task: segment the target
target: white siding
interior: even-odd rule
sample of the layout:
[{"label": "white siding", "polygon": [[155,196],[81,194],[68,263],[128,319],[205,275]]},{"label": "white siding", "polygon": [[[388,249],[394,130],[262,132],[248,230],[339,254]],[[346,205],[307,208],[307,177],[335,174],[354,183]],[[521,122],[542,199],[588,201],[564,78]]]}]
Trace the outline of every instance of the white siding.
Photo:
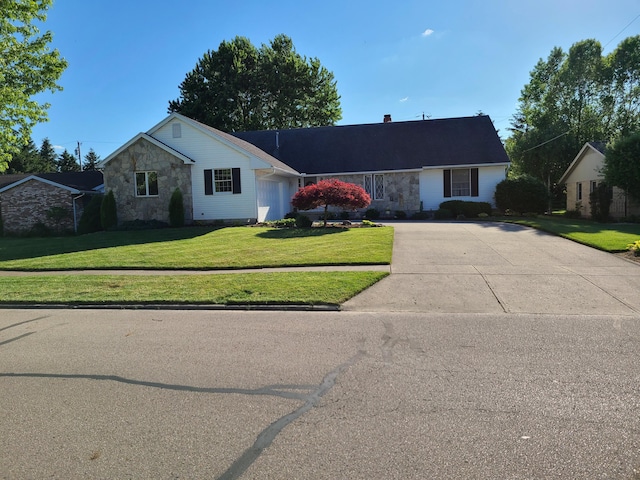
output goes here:
[{"label": "white siding", "polygon": [[460,197],[444,197],[444,192],[443,169],[425,169],[420,174],[420,198],[424,210],[437,210],[442,202],[449,200],[462,200],[482,202],[488,202],[495,207],[495,201],[494,197],[496,185],[506,178],[506,169],[505,165],[498,165],[496,166],[480,166],[478,170],[478,190],[479,196],[475,197],[470,196]]},{"label": "white siding", "polygon": [[[250,157],[228,146],[224,143],[194,128],[186,123],[182,123],[180,138],[173,138],[173,123],[180,121],[176,119],[164,125],[153,134],[155,138],[194,160],[196,164],[192,165],[193,221],[206,221],[222,219],[257,219],[258,215],[257,206],[255,172],[251,168]],[[241,184],[241,194],[234,194],[229,192],[204,195],[204,169],[240,168]]]}]

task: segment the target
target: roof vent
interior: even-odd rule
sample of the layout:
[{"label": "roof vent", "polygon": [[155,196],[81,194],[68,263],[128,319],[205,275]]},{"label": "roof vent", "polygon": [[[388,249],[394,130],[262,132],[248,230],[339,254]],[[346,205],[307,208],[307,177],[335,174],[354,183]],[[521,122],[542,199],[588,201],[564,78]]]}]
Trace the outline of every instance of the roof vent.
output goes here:
[{"label": "roof vent", "polygon": [[384,117],[383,122],[386,123],[391,123],[392,121],[391,114],[385,114]]}]

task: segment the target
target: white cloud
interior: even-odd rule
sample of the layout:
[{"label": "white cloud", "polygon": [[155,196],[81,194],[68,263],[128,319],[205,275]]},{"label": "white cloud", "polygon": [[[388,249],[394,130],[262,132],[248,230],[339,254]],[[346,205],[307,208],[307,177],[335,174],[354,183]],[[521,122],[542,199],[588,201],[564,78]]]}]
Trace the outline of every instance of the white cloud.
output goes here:
[{"label": "white cloud", "polygon": [[405,97],[399,100],[401,101],[399,102],[403,103],[409,100],[409,97]]},{"label": "white cloud", "polygon": [[423,37],[427,37],[433,34],[434,32],[434,30],[430,29],[426,29],[422,34]]},{"label": "white cloud", "polygon": [[57,150],[64,150],[65,148],[65,147],[58,145],[53,145],[53,148]]}]

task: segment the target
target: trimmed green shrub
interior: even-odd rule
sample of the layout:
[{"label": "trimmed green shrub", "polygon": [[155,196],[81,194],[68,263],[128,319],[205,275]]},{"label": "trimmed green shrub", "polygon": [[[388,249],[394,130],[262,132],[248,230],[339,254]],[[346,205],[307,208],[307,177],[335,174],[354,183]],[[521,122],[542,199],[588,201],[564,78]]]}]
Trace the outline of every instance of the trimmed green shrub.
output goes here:
[{"label": "trimmed green shrub", "polygon": [[523,212],[544,213],[547,207],[549,196],[546,185],[542,181],[530,176],[524,175],[514,178],[505,179],[496,186],[495,196],[496,204],[501,211],[510,210],[521,213]]},{"label": "trimmed green shrub", "polygon": [[100,215],[102,228],[105,230],[114,229],[117,225],[117,212],[115,198],[112,190],[110,190],[103,200],[101,204]]},{"label": "trimmed green shrub", "polygon": [[313,223],[311,219],[307,216],[301,214],[296,217],[295,222],[296,226],[299,228],[309,228],[311,227]]},{"label": "trimmed green shrub", "polygon": [[452,211],[448,209],[442,208],[440,208],[434,212],[434,219],[439,220],[450,219],[454,216]]},{"label": "trimmed green shrub", "polygon": [[395,211],[394,215],[396,219],[406,219],[407,217],[407,215],[405,211],[402,211],[398,210],[396,211]]},{"label": "trimmed green shrub", "polygon": [[294,218],[284,218],[277,220],[264,222],[265,225],[270,227],[281,228],[292,228],[296,226],[296,219]]},{"label": "trimmed green shrub", "polygon": [[589,196],[591,215],[592,219],[601,222],[606,222],[609,220],[609,216],[611,201],[611,195],[610,187],[604,182],[600,182]]},{"label": "trimmed green shrub", "polygon": [[377,209],[373,208],[366,210],[364,217],[367,219],[375,220],[380,218],[380,213]]},{"label": "trimmed green shrub", "polygon": [[95,232],[102,230],[101,217],[101,206],[104,196],[102,195],[94,195],[84,209],[78,225],[78,234],[83,234]]},{"label": "trimmed green shrub", "polygon": [[461,215],[468,218],[476,218],[481,213],[491,214],[491,205],[487,202],[480,202],[457,200],[451,200],[440,203],[439,208],[449,210],[452,212],[452,216],[457,217]]},{"label": "trimmed green shrub", "polygon": [[426,211],[420,210],[422,211],[415,212],[411,217],[411,219],[416,220],[424,220],[431,219],[434,215],[435,214],[431,211]]},{"label": "trimmed green shrub", "polygon": [[342,220],[348,220],[350,217],[350,213],[347,211],[341,211],[339,215],[339,218]]},{"label": "trimmed green shrub", "polygon": [[170,199],[169,206],[169,222],[171,227],[180,227],[184,226],[185,221],[184,216],[184,211],[183,196],[181,190],[177,187],[173,192]]}]

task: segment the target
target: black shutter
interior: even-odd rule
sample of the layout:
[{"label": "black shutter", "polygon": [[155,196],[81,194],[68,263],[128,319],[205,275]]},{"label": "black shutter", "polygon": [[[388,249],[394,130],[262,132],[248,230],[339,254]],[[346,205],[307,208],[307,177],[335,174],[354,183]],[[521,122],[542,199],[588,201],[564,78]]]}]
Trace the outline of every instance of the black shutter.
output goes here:
[{"label": "black shutter", "polygon": [[449,169],[445,169],[444,171],[443,169],[444,187],[444,197],[447,198],[451,197],[451,170]]},{"label": "black shutter", "polygon": [[241,192],[240,168],[232,168],[232,185],[233,183],[232,190],[233,194],[240,194]]},{"label": "black shutter", "polygon": [[213,171],[210,169],[204,170],[205,195],[213,195]]},{"label": "black shutter", "polygon": [[479,172],[478,168],[471,168],[471,196],[474,197],[478,197],[479,195],[479,184],[478,180],[479,176],[478,172]]}]

